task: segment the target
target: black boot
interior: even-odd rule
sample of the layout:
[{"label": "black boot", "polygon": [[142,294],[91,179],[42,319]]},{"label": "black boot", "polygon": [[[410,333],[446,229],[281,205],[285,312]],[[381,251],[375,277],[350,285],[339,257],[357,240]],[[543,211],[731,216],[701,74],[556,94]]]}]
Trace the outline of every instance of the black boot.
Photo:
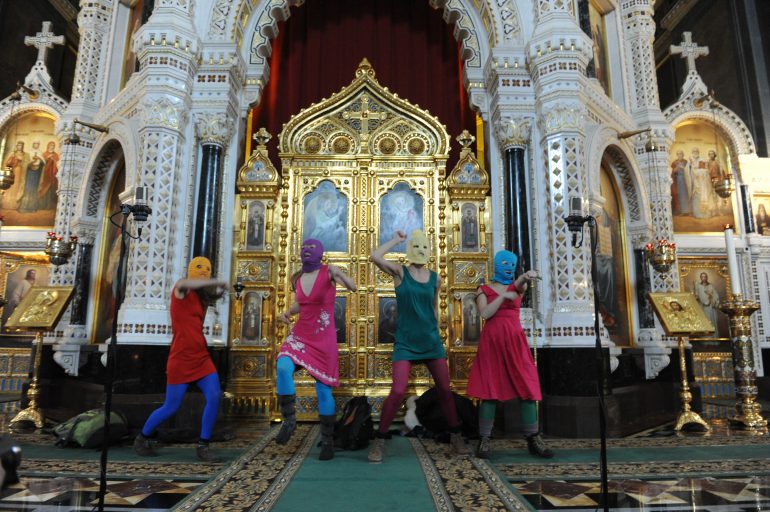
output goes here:
[{"label": "black boot", "polygon": [[544,442],[539,431],[537,433],[525,436],[530,454],[541,457],[546,458],[551,458],[554,456],[554,452],[551,451]]},{"label": "black boot", "polygon": [[280,430],[275,439],[278,444],[285,444],[288,442],[296,428],[295,405],[296,394],[290,395],[278,395],[278,400],[283,420]]},{"label": "black boot", "polygon": [[488,459],[490,451],[490,438],[487,436],[482,436],[479,441],[476,453],[476,457],[484,459]]},{"label": "black boot", "polygon": [[146,437],[140,432],[136,437],[133,444],[134,451],[141,456],[156,456],[158,455],[153,446],[152,440]]},{"label": "black boot", "polygon": [[319,415],[321,427],[321,451],[318,459],[324,461],[334,458],[334,430],[336,415]]},{"label": "black boot", "polygon": [[222,460],[211,453],[210,447],[208,441],[200,440],[197,446],[196,451],[197,456],[199,460],[210,463],[215,463],[222,462]]}]

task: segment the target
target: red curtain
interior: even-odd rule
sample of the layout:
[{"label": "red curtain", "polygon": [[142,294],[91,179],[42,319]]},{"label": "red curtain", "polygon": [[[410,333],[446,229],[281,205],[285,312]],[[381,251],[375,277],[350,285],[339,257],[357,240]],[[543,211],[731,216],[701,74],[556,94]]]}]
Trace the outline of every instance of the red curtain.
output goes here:
[{"label": "red curtain", "polygon": [[452,35],[453,27],[444,22],[440,11],[432,10],[426,0],[313,0],[292,9],[291,17],[279,26],[279,35],[272,43],[273,52],[270,58],[270,77],[260,103],[253,111],[253,131],[265,126],[274,137],[268,145],[273,161],[277,162],[277,136],[290,117],[311,104],[329,96],[351,82],[358,65],[365,56],[373,66],[379,83],[414,104],[427,109],[445,125],[452,140],[452,151],[448,171],[456,161],[460,146],[453,140],[464,128],[475,134],[475,113],[469,108],[462,80],[462,63],[459,44]]}]

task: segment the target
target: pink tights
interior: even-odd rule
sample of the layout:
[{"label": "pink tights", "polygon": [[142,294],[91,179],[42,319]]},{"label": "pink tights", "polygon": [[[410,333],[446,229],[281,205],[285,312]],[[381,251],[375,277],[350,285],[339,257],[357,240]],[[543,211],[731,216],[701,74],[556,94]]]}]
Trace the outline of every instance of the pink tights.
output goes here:
[{"label": "pink tights", "polygon": [[[412,361],[403,360],[393,362],[392,368],[393,378],[391,390],[383,405],[379,427],[379,432],[383,434],[387,433],[394,418],[404,399],[408,384]],[[434,380],[439,396],[441,409],[448,422],[450,428],[456,428],[460,425],[456,409],[450,388],[448,367],[445,359],[432,359],[425,362]]]}]

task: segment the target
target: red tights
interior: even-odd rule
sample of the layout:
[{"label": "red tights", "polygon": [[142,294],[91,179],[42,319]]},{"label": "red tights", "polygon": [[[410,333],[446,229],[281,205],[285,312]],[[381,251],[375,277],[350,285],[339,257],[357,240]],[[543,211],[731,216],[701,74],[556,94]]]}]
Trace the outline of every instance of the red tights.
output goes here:
[{"label": "red tights", "polygon": [[[393,362],[392,368],[393,378],[391,390],[383,405],[379,427],[379,432],[383,434],[387,433],[394,418],[404,399],[408,384],[412,361],[403,360]],[[425,362],[434,380],[439,396],[441,409],[448,422],[450,428],[456,428],[460,425],[455,404],[450,389],[448,366],[445,359],[432,359]]]}]

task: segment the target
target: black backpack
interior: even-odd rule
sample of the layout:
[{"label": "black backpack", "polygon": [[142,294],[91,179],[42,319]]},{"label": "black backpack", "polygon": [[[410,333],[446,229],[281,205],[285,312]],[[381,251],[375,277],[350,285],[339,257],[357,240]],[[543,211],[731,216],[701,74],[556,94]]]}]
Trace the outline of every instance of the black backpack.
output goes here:
[{"label": "black backpack", "polygon": [[347,450],[358,450],[367,447],[374,433],[374,426],[371,415],[371,408],[366,396],[358,396],[350,399],[345,405],[343,409],[342,415],[335,425],[334,441],[335,447]]}]

